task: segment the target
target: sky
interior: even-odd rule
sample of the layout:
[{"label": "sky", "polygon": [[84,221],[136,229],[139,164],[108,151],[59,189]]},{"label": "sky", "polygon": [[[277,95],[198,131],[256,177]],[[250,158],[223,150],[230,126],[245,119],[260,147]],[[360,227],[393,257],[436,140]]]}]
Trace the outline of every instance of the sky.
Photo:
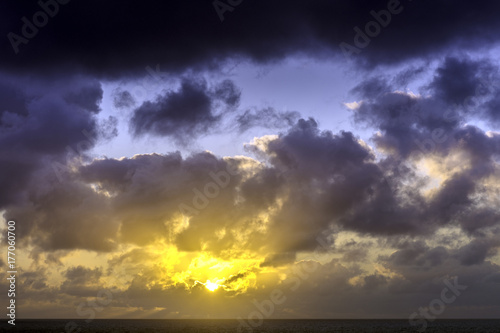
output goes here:
[{"label": "sky", "polygon": [[[136,318],[155,319],[240,318],[254,326],[266,318],[397,318],[425,321],[425,313],[441,318],[500,318],[500,89],[498,1],[275,1],[247,0],[138,2],[44,0],[0,3],[0,104],[0,201],[2,254],[7,252],[7,221],[16,221],[17,311],[19,318]],[[6,253],[0,260],[0,289],[8,290]],[[2,293],[2,305],[10,300]]]}]

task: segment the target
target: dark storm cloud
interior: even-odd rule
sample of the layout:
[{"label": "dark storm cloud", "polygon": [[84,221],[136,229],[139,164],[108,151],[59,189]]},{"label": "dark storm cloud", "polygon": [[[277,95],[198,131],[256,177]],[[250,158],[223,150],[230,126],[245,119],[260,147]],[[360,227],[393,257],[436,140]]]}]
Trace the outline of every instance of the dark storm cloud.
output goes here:
[{"label": "dark storm cloud", "polygon": [[[207,251],[220,253],[223,249],[245,247],[250,250],[263,249],[270,252],[267,264],[274,265],[279,258],[272,259],[275,253],[288,253],[291,257],[299,250],[313,250],[317,245],[316,237],[338,218],[356,208],[362,200],[369,200],[371,191],[376,191],[383,175],[374,162],[374,155],[349,132],[342,132],[336,135],[327,131],[320,131],[315,121],[301,119],[286,133],[262,146],[249,146],[249,150],[256,151],[269,157],[269,165],[265,166],[251,160],[241,159],[220,159],[208,153],[196,154],[184,159],[178,153],[166,155],[143,155],[121,160],[109,159],[97,160],[80,169],[78,178],[84,182],[96,184],[98,190],[111,194],[109,201],[117,219],[121,221],[122,241],[143,244],[175,235],[174,242],[181,251],[199,251],[204,243]],[[374,221],[369,225],[354,222],[345,224],[347,228],[384,232],[390,227]],[[189,214],[189,226],[183,230],[175,231],[182,212],[179,207],[182,203],[186,207],[183,214]],[[233,233],[226,232],[223,236],[217,236],[216,231],[224,229],[233,230],[245,230],[246,240],[238,242]],[[256,219],[267,230],[263,233],[255,229]],[[215,182],[222,182],[215,195],[210,194]],[[219,175],[230,166],[234,172],[225,176]],[[281,208],[276,211],[276,205],[281,201]],[[239,197],[239,203],[235,205],[235,195]],[[270,217],[262,218],[263,214]]]},{"label": "dark storm cloud", "polygon": [[[84,140],[96,140],[98,125],[94,115],[99,109],[99,105],[102,93],[99,83],[93,80],[81,80],[77,82],[72,79],[57,80],[49,83],[42,80],[8,77],[3,76],[0,80],[3,87],[9,86],[5,89],[0,90],[7,95],[3,100],[0,140],[1,169],[5,171],[0,177],[2,186],[0,201],[2,207],[19,199],[33,172],[48,165],[53,161],[60,162],[65,159],[68,147],[75,149],[77,144]],[[94,144],[91,143],[85,147],[77,147],[84,152]],[[88,139],[82,131],[86,131]]]},{"label": "dark storm cloud", "polygon": [[[489,270],[494,272],[499,270],[498,266],[484,260],[491,257],[496,253],[495,247],[498,247],[498,241],[491,238],[484,238],[482,239],[474,239],[462,246],[449,248],[441,246],[432,247],[428,245],[423,241],[400,241],[396,246],[397,250],[389,256],[380,256],[378,260],[389,268],[402,273],[408,278],[410,285],[405,286],[405,289],[416,283],[426,283],[424,276],[431,276],[436,274],[452,276],[458,272],[461,272],[461,276],[473,275],[475,277],[469,277],[471,282],[476,283],[484,276],[484,272]],[[419,287],[414,286],[415,289],[429,286],[421,286]]]},{"label": "dark storm cloud", "polygon": [[132,95],[128,91],[120,90],[119,89],[113,92],[113,103],[116,108],[129,108],[135,106],[136,102]]},{"label": "dark storm cloud", "polygon": [[461,57],[448,57],[436,71],[433,81],[428,86],[429,90],[432,94],[455,110],[457,116],[467,119],[475,118],[484,118],[492,122],[494,126],[498,127],[499,111],[498,97],[499,95],[500,71],[497,65],[491,59],[485,58],[477,60],[471,60],[469,57],[463,56]]},{"label": "dark storm cloud", "polygon": [[353,133],[342,131],[336,135],[329,131],[321,131],[318,127],[317,123],[314,119],[310,118],[308,120],[300,119],[287,133],[276,140],[269,143],[267,152],[271,157],[271,163],[277,167],[281,167],[294,172],[304,177],[318,177],[329,173],[344,172],[351,166],[357,166],[362,165],[366,161],[370,161],[374,159],[373,154],[367,148],[360,145]]},{"label": "dark storm cloud", "polygon": [[[95,192],[88,185],[74,180],[71,175],[71,169],[75,161],[82,161],[88,158],[87,153],[100,140],[106,140],[116,135],[116,119],[112,117],[106,120],[98,120],[95,113],[99,112],[103,92],[99,82],[83,77],[48,80],[22,77],[16,78],[1,76],[2,85],[9,84],[10,88],[2,91],[11,92],[10,98],[5,98],[0,133],[0,166],[3,171],[0,177],[0,208],[6,210],[5,218],[23,221],[24,233],[18,237],[20,242],[29,240],[31,245],[40,250],[87,248],[99,251],[109,251],[114,245],[112,240],[117,225],[110,219],[104,222],[104,216],[109,213],[106,201],[102,200],[103,195]],[[97,224],[103,223],[103,237],[99,236]],[[93,215],[101,213],[101,218]],[[30,239],[30,235],[37,235]]]},{"label": "dark storm cloud", "polygon": [[386,276],[378,274],[373,274],[364,277],[364,282],[363,289],[369,292],[377,289],[387,284],[388,283],[388,279]]},{"label": "dark storm cloud", "polygon": [[[464,152],[471,164],[471,168],[449,176],[431,198],[426,198],[421,192],[430,180],[417,173],[415,167],[411,165],[413,158],[406,161],[389,156],[376,163],[371,151],[359,143],[351,133],[344,132],[334,135],[328,131],[320,132],[314,120],[301,120],[287,133],[274,140],[269,140],[262,152],[262,145],[248,146],[248,150],[263,158],[268,158],[272,168],[263,170],[244,183],[242,193],[258,200],[258,205],[271,205],[287,186],[301,190],[291,192],[280,211],[275,217],[271,228],[277,233],[285,227],[296,231],[291,237],[277,243],[285,251],[304,249],[317,245],[314,241],[320,232],[335,224],[341,225],[345,229],[373,235],[423,235],[432,233],[441,226],[458,223],[471,233],[494,225],[493,219],[500,217],[498,210],[486,208],[475,198],[486,190],[478,183],[495,173],[494,159],[498,154],[498,135],[488,136],[480,130],[470,126],[452,129],[455,139],[450,138],[445,149],[435,147],[435,154],[447,155],[451,150]],[[383,108],[371,114],[376,123],[379,116],[383,124],[393,121],[391,116],[385,116],[392,108]],[[398,103],[408,104],[414,98],[403,94],[389,94],[389,98],[394,98],[395,110]],[[400,140],[409,135],[412,123],[395,139]],[[419,151],[414,158],[418,159],[433,152]],[[481,222],[473,222],[474,216],[482,216]],[[426,137],[416,129],[420,139]],[[278,171],[278,178],[274,177],[273,169]],[[421,106],[432,106],[429,102]],[[254,203],[253,199],[247,204]]]},{"label": "dark storm cloud", "polygon": [[183,204],[198,212],[191,214],[189,228],[177,235],[175,242],[180,250],[189,251],[200,249],[201,243],[208,241],[208,249],[216,252],[235,245],[235,238],[229,233],[222,239],[217,240],[213,232],[234,222],[234,227],[239,225],[229,218],[231,211],[225,208],[233,206],[234,187],[239,183],[244,172],[230,176],[227,186],[219,189],[219,194],[215,197],[205,197],[206,205],[202,208],[193,203],[196,197],[203,193],[207,184],[214,181],[211,175],[227,170],[229,164],[238,171],[238,160],[222,160],[209,153],[199,153],[184,159],[178,152],[165,155],[138,155],[133,158],[117,160],[113,159],[96,160],[91,164],[81,168],[80,172],[82,180],[98,184],[99,188],[112,194],[110,201],[117,218],[121,221],[121,236],[123,241],[139,244],[147,244],[159,239],[170,238],[177,222],[183,216],[179,206]]},{"label": "dark storm cloud", "polygon": [[409,83],[425,73],[425,69],[422,65],[422,67],[416,67],[412,66],[404,70],[399,73],[393,78],[392,83],[396,86],[402,88],[406,88],[407,84]]},{"label": "dark storm cloud", "polygon": [[358,249],[349,250],[347,251],[343,251],[345,252],[342,257],[342,260],[346,262],[360,262],[364,261],[367,257],[368,253],[367,249],[358,248]]},{"label": "dark storm cloud", "polygon": [[[347,229],[368,232],[384,233],[399,230],[391,226],[389,221],[387,225],[377,221],[358,219],[341,220],[352,211],[356,211],[365,200],[370,200],[376,191],[388,191],[381,185],[383,176],[382,171],[375,163],[373,154],[367,147],[362,145],[351,132],[332,133],[328,131],[320,131],[316,122],[312,119],[306,120],[300,119],[294,127],[277,139],[269,141],[264,151],[274,169],[278,170],[283,182],[278,186],[268,181],[264,182],[252,189],[254,193],[265,193],[268,184],[279,193],[284,188],[301,189],[289,192],[281,210],[274,218],[270,235],[279,234],[286,228],[295,231],[275,244],[283,251],[313,250],[318,244],[316,239],[322,231],[339,222]],[[258,148],[249,146],[249,150]]]},{"label": "dark storm cloud", "polygon": [[260,267],[277,267],[286,265],[294,262],[296,258],[296,254],[294,253],[277,253],[270,256],[266,257],[264,261],[260,265]]},{"label": "dark storm cloud", "polygon": [[[486,87],[483,86],[487,78],[497,69],[487,60],[477,61],[473,61],[466,58],[462,59],[454,57],[447,57],[441,67],[436,70],[436,74],[430,86],[435,96],[442,99],[444,102],[454,105],[461,104],[465,100],[471,97],[475,97],[488,92]],[[479,88],[483,88],[481,91]]]},{"label": "dark storm cloud", "polygon": [[[476,127],[468,126],[456,131],[454,150],[458,149],[465,155],[461,155],[470,163],[470,167],[448,176],[433,197],[427,208],[427,220],[437,224],[456,222],[460,224],[464,230],[473,234],[484,228],[497,224],[492,220],[500,218],[500,211],[495,208],[482,205],[480,200],[487,200],[489,196],[496,195],[488,191],[488,186],[483,183],[490,177],[496,177],[498,166],[497,160],[500,152],[500,135],[488,136]],[[444,156],[448,153],[444,152]]]},{"label": "dark storm cloud", "polygon": [[100,280],[103,275],[101,267],[92,269],[80,265],[78,266],[69,268],[64,273],[65,279],[60,286],[60,292],[71,296],[86,297],[95,297],[98,293],[98,292],[103,290],[100,284]]},{"label": "dark storm cloud", "polygon": [[77,181],[73,181],[68,177],[59,182],[51,169],[38,178],[32,180],[29,188],[25,190],[28,194],[29,200],[12,207],[7,207],[7,215],[24,222],[25,229],[24,238],[32,234],[31,245],[47,251],[60,250],[85,249],[97,251],[109,251],[115,248],[118,229],[117,220],[110,214],[112,213],[105,195],[96,193],[89,185]]},{"label": "dark storm cloud", "polygon": [[[388,278],[387,292],[378,298],[378,305],[383,298],[394,296],[395,293],[406,299],[400,306],[404,308],[409,305],[406,316],[410,313],[417,310],[419,306],[428,304],[431,299],[438,297],[447,284],[443,283],[446,279],[453,284],[453,279],[457,279],[459,285],[466,286],[467,290],[460,295],[460,304],[474,304],[482,308],[481,312],[490,312],[494,300],[488,295],[492,292],[497,293],[500,286],[494,282],[494,277],[498,274],[499,266],[491,262],[486,261],[482,262],[484,250],[479,249],[475,255],[475,250],[468,249],[462,253],[465,248],[446,249],[440,246],[434,247],[426,245],[420,241],[406,241],[400,243],[396,252],[388,257],[380,257],[379,262],[397,275]],[[460,257],[467,252],[472,257],[477,257],[475,264],[463,262]],[[454,309],[451,303],[447,312],[450,316],[457,317],[463,316],[458,309]],[[470,243],[474,247],[479,243],[474,240]],[[472,312],[468,311],[468,316],[472,315]]]},{"label": "dark storm cloud", "polygon": [[[366,98],[355,112],[355,117],[383,131],[374,139],[377,145],[397,153],[377,161],[373,151],[350,132],[333,133],[321,130],[313,119],[297,121],[293,127],[276,138],[272,137],[248,146],[248,150],[268,163],[264,166],[252,161],[251,167],[243,167],[245,159],[223,160],[208,153],[196,154],[185,159],[178,153],[163,155],[143,155],[121,160],[109,159],[97,160],[68,175],[62,184],[37,192],[30,188],[31,199],[44,204],[45,209],[30,207],[28,202],[9,211],[33,222],[33,230],[54,230],[39,237],[36,245],[46,249],[86,248],[101,251],[110,251],[116,244],[109,240],[116,236],[119,225],[123,242],[146,244],[173,234],[180,217],[179,204],[189,204],[192,208],[195,196],[214,180],[210,174],[225,170],[228,164],[240,166],[227,187],[219,189],[221,193],[208,201],[207,207],[191,215],[189,227],[176,233],[173,240],[180,250],[193,251],[201,249],[203,243],[208,250],[220,254],[223,249],[248,245],[248,249],[266,248],[269,253],[293,253],[303,250],[313,250],[317,245],[317,236],[334,225],[364,234],[379,235],[428,235],[441,226],[457,223],[474,235],[496,225],[497,210],[483,208],[473,197],[484,191],[478,182],[495,173],[494,160],[498,154],[498,135],[488,134],[473,126],[460,126],[458,121],[442,120],[443,112],[438,106],[445,104],[439,97],[421,97],[405,93],[391,92],[387,82],[372,79],[356,88],[355,92]],[[212,105],[219,103],[230,109],[237,105],[239,91],[227,81],[210,87],[204,81],[184,80],[179,89],[160,96],[156,104],[147,101],[135,113],[144,116],[142,109],[146,105],[159,107],[159,122],[176,121],[181,130],[185,117],[204,120]],[[411,163],[426,154],[413,152],[420,146],[414,139],[427,140],[431,137],[435,126],[442,125],[448,131],[448,141],[437,143],[430,154],[447,154],[458,149],[469,157],[473,168],[448,177],[429,201],[419,192],[428,182],[411,168]],[[216,237],[214,231],[226,228],[250,228],[259,214],[268,214],[268,221],[261,221],[267,230],[264,234],[254,231],[248,235],[248,243],[238,242],[231,233]],[[80,212],[72,227],[75,232],[71,237],[59,237],[68,231],[64,223],[71,215],[57,205],[61,202]],[[198,104],[202,115],[177,112],[175,106]],[[87,219],[107,227],[97,236],[88,230]],[[242,200],[236,211],[226,208],[234,206],[235,194]],[[362,258],[365,253],[361,250],[348,256]],[[410,167],[401,164],[407,157]],[[483,217],[480,223],[473,221],[479,216]],[[149,130],[153,132],[154,124],[151,120]],[[100,219],[91,219],[97,211]],[[96,104],[100,94],[93,94]],[[88,198],[82,203],[78,198]],[[87,113],[94,114],[92,107]]]},{"label": "dark storm cloud", "polygon": [[46,275],[44,271],[39,269],[38,271],[29,271],[23,272],[22,281],[23,285],[28,288],[25,289],[40,290],[46,290],[48,286],[47,285],[47,279]]},{"label": "dark storm cloud", "polygon": [[500,126],[500,94],[498,91],[495,96],[485,104],[486,111],[486,115],[490,121],[492,121],[495,125],[496,126]]},{"label": "dark storm cloud", "polygon": [[[425,86],[426,95],[416,95],[395,90],[383,77],[364,81],[351,91],[362,98],[354,109],[354,120],[359,124],[364,124],[379,132],[371,138],[377,147],[387,155],[378,164],[384,173],[387,187],[374,187],[371,201],[363,203],[348,216],[344,216],[341,220],[350,225],[372,232],[388,231],[398,233],[403,232],[413,234],[428,233],[440,225],[458,224],[467,232],[481,235],[481,230],[491,228],[500,215],[498,209],[481,205],[480,201],[494,195],[482,184],[498,172],[499,138],[498,133],[486,133],[483,129],[465,123],[489,112],[483,103],[495,99],[498,68],[488,60],[476,61],[464,58],[446,58],[438,68],[430,84]],[[430,198],[425,198],[420,191],[430,181],[414,172],[418,170],[413,163],[427,159],[446,159],[458,153],[463,164],[468,162],[468,167],[450,173]]]},{"label": "dark storm cloud", "polygon": [[459,249],[457,255],[458,259],[462,265],[475,265],[483,263],[486,258],[495,254],[496,254],[497,250],[495,247],[499,247],[500,243],[497,239],[492,245],[492,241],[487,239],[475,239],[468,244]]},{"label": "dark storm cloud", "polygon": [[[167,299],[180,300],[187,295],[183,287],[161,288],[166,273],[144,263],[164,260],[159,253],[151,257],[146,249],[157,242],[175,246],[179,252],[203,251],[219,259],[230,260],[249,254],[260,258],[260,268],[240,271],[224,280],[228,283],[243,280],[260,269],[305,268],[309,262],[294,263],[299,252],[317,250],[319,237],[326,234],[336,242],[327,249],[341,258],[321,265],[302,284],[299,292],[286,294],[288,306],[275,310],[285,315],[289,308],[316,316],[384,313],[405,316],[440,293],[442,279],[458,275],[474,292],[463,296],[464,304],[484,305],[491,314],[498,304],[498,260],[500,212],[498,202],[500,135],[471,124],[477,117],[492,121],[491,127],[498,130],[500,101],[498,68],[489,60],[455,56],[444,59],[418,96],[403,89],[427,71],[422,67],[409,67],[392,77],[384,75],[365,79],[350,91],[363,100],[353,109],[355,122],[373,129],[376,152],[351,132],[321,130],[315,119],[298,119],[300,114],[268,108],[237,112],[242,92],[229,79],[213,85],[188,73],[219,69],[226,59],[249,59],[259,63],[271,63],[296,55],[344,61],[339,42],[356,43],[354,27],[375,20],[370,12],[385,10],[391,2],[402,9],[353,59],[364,65],[394,64],[417,58],[427,60],[453,52],[459,45],[465,52],[496,45],[500,4],[491,0],[475,3],[439,1],[302,1],[282,2],[244,1],[220,20],[211,2],[124,2],[72,1],[64,5],[42,0],[58,7],[58,12],[14,53],[8,37],[3,38],[0,59],[0,179],[0,208],[8,219],[23,221],[19,241],[31,249],[35,265],[63,265],[60,257],[76,249],[110,253],[107,271],[109,276],[119,264],[135,273],[126,289],[123,307],[137,306],[152,309]],[[141,77],[155,64],[182,81],[179,86],[139,105],[128,90],[116,90],[112,96],[116,109],[134,109],[130,125],[132,134],[168,137],[180,143],[214,131],[226,118],[242,132],[254,127],[284,129],[279,135],[259,138],[246,147],[258,160],[240,156],[222,158],[206,151],[183,157],[180,153],[137,155],[131,158],[90,159],[86,153],[100,141],[117,136],[117,118],[98,119],[103,95],[100,79]],[[29,300],[48,301],[56,292],[62,309],[75,297],[94,297],[105,276],[102,269],[77,266],[62,271],[64,280],[57,291],[47,283],[48,267],[24,273],[21,285]],[[30,21],[41,6],[35,1],[0,3],[0,31],[22,34],[23,15]],[[189,300],[179,305],[182,311],[209,314],[200,283]],[[269,287],[293,285],[297,276],[288,275],[242,297],[267,299]],[[372,246],[377,250],[395,249],[390,255],[380,255],[375,263],[383,268],[371,273],[359,268],[370,261]],[[340,232],[350,232],[377,240],[336,244]],[[437,175],[434,180],[418,171],[421,162]],[[140,246],[128,252],[112,255],[122,245]],[[237,302],[228,299],[218,310],[221,315]],[[30,304],[34,314],[40,309]]]},{"label": "dark storm cloud", "polygon": [[237,86],[230,80],[226,79],[214,87],[214,88],[211,94],[215,100],[219,100],[228,106],[233,107],[238,107],[241,95],[241,92]]},{"label": "dark storm cloud", "polygon": [[[473,127],[461,128],[461,124],[468,120],[483,116],[494,118],[495,112],[491,112],[490,106],[494,105],[497,92],[498,68],[487,59],[480,61],[472,61],[467,58],[447,57],[436,71],[432,82],[425,87],[426,91],[431,94],[424,96],[418,96],[394,90],[385,78],[373,78],[359,84],[351,91],[362,98],[361,104],[354,112],[354,120],[359,124],[365,124],[382,131],[382,135],[373,137],[379,148],[398,154],[403,158],[424,153],[445,152],[454,147],[458,141],[466,140],[462,144],[474,144],[481,145],[478,133],[474,133]],[[494,145],[496,139],[488,138],[482,133],[483,141],[492,143],[483,143],[482,145]],[[480,154],[482,150],[472,149],[476,154]],[[491,155],[491,148],[486,148]]]},{"label": "dark storm cloud", "polygon": [[170,136],[180,143],[184,142],[197,135],[202,135],[214,130],[221,119],[222,115],[238,106],[240,95],[239,90],[229,79],[209,88],[204,80],[184,79],[178,91],[169,91],[152,102],[148,100],[134,110],[134,114],[130,122],[131,129],[135,135],[153,134],[159,136]]},{"label": "dark storm cloud", "polygon": [[404,242],[399,245],[397,250],[386,259],[394,265],[401,266],[418,266],[431,267],[442,264],[444,260],[450,257],[450,253],[443,247],[430,248],[422,241],[417,241],[413,242]]},{"label": "dark storm cloud", "polygon": [[3,126],[15,126],[17,121],[18,122],[21,116],[25,116],[28,114],[27,105],[31,100],[27,99],[26,92],[20,86],[9,84],[6,80],[2,80],[2,85],[0,89],[0,99],[1,103],[0,110],[0,124]]},{"label": "dark storm cloud", "polygon": [[118,120],[116,117],[112,116],[108,116],[108,118],[102,118],[99,120],[95,135],[97,136],[97,140],[95,141],[103,142],[108,141],[118,136]]},{"label": "dark storm cloud", "polygon": [[80,266],[70,268],[64,273],[68,283],[77,284],[83,285],[88,283],[91,281],[96,281],[102,276],[102,272],[99,268],[91,269],[86,268],[80,265]]},{"label": "dark storm cloud", "polygon": [[370,99],[378,97],[380,95],[387,93],[391,91],[391,87],[388,83],[386,79],[381,77],[373,77],[363,81],[356,86],[352,90],[351,88],[351,93],[361,96],[362,98],[366,98]]},{"label": "dark storm cloud", "polygon": [[[106,252],[114,246],[109,240],[145,246],[159,240],[171,242],[181,251],[206,251],[222,258],[228,250],[243,250],[266,255],[261,267],[279,267],[294,260],[296,252],[315,249],[318,245],[317,236],[335,226],[373,236],[388,237],[387,245],[395,247],[395,253],[377,260],[392,273],[367,273],[354,265],[346,266],[335,260],[318,267],[314,274],[307,274],[297,292],[287,292],[287,304],[297,310],[317,316],[349,313],[355,310],[361,313],[380,313],[382,301],[384,313],[405,316],[435,297],[443,289],[442,278],[460,275],[460,283],[476,288],[472,296],[463,296],[466,303],[494,304],[495,300],[484,300],[484,296],[499,289],[494,282],[498,267],[488,261],[496,252],[499,243],[492,237],[481,237],[482,226],[477,229],[473,241],[448,248],[431,246],[422,241],[401,241],[406,237],[432,237],[432,232],[441,226],[452,225],[467,213],[482,211],[467,198],[478,187],[468,181],[484,175],[467,172],[459,174],[444,183],[436,196],[424,201],[418,191],[425,183],[411,184],[420,177],[409,169],[392,175],[401,187],[395,195],[383,180],[384,174],[395,162],[388,160],[377,161],[372,151],[351,133],[322,131],[314,120],[301,119],[292,128],[276,137],[263,138],[248,149],[268,158],[265,165],[245,159],[231,158],[222,159],[206,152],[183,158],[179,153],[142,155],[120,159],[97,159],[81,167],[62,184],[31,192],[44,208],[21,220],[35,220],[38,227],[31,232],[41,239],[35,244],[45,250],[82,248]],[[154,308],[160,298],[173,297],[177,300],[187,297],[185,290],[175,287],[163,289],[152,283],[163,278],[157,269],[144,269],[142,275],[135,275],[125,293],[129,300],[123,306],[142,306]],[[97,290],[95,283],[84,283],[102,278],[101,270],[82,268],[69,270],[59,292],[80,297],[96,295]],[[209,196],[205,207],[192,214],[184,230],[175,231],[183,217],[178,204],[184,203],[194,207],[193,200],[210,182],[216,183],[211,173],[218,174],[229,167],[233,170],[224,186],[220,186],[218,194]],[[459,148],[471,153],[475,150],[495,150],[482,131],[465,130]],[[348,260],[364,260],[366,247],[349,241],[340,252]],[[132,261],[142,267],[147,256],[139,248],[109,262],[114,265]],[[280,287],[288,289],[296,284],[297,276],[288,274]],[[240,297],[266,299],[268,292],[253,291]],[[342,297],[349,301],[336,304],[330,297]],[[293,268],[308,267],[303,261],[293,264]],[[231,231],[222,236],[215,233],[224,228]],[[487,154],[476,162],[480,164],[488,161]],[[240,272],[226,281],[243,278]],[[202,286],[191,293],[196,296],[203,290]],[[492,276],[489,282],[481,283],[484,276]],[[72,212],[65,212],[64,207],[72,207]],[[313,300],[310,295],[325,295]],[[351,284],[354,278],[361,282],[356,285]],[[191,304],[189,299],[179,307]],[[72,224],[65,223],[72,216]]]},{"label": "dark storm cloud", "polygon": [[246,110],[243,114],[239,115],[236,119],[240,132],[244,132],[253,127],[275,128],[277,129],[291,127],[300,117],[300,113],[296,111],[278,111],[273,108],[269,107],[264,109],[254,110]]},{"label": "dark storm cloud", "polygon": [[87,110],[92,111],[97,113],[101,110],[99,106],[103,96],[103,91],[99,82],[92,82],[91,84],[87,84],[82,87],[77,91],[72,91],[68,93],[64,97],[65,101],[69,104],[73,104]]},{"label": "dark storm cloud", "polygon": [[[1,10],[0,29],[3,37],[0,61],[5,71],[81,71],[100,76],[113,77],[144,74],[144,67],[160,63],[165,71],[176,72],[191,68],[215,68],[221,61],[230,57],[246,57],[258,62],[278,60],[293,54],[307,54],[321,57],[331,54],[343,57],[339,44],[343,42],[355,46],[356,26],[364,33],[367,23],[376,20],[371,12],[381,13],[389,8],[396,8],[387,25],[353,57],[368,66],[400,62],[412,58],[425,57],[458,47],[475,50],[498,41],[499,23],[495,14],[499,9],[499,4],[492,0],[479,3],[457,2],[450,6],[447,1],[332,1],[296,2],[270,2],[264,1],[244,2],[223,14],[225,19],[222,23],[211,1],[160,3],[152,1],[112,3],[95,1],[73,1],[59,6],[58,11],[44,26],[27,28],[23,37],[21,17],[33,23],[33,15],[43,9],[35,1],[2,3]],[[11,32],[24,39],[23,43],[11,42],[6,35]]]}]

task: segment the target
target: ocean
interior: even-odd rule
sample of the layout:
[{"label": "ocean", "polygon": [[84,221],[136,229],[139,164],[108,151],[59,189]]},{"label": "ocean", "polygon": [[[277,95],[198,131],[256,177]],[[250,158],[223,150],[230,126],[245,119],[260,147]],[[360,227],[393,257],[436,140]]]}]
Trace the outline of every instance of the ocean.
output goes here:
[{"label": "ocean", "polygon": [[243,328],[242,324],[236,320],[116,320],[94,320],[88,323],[83,320],[58,320],[16,320],[15,328],[5,321],[0,328],[0,332],[47,332],[70,333],[83,332],[124,333],[155,333],[164,332],[201,333],[238,332],[238,327],[244,332],[294,333],[299,332],[313,333],[317,332],[368,333],[424,332],[429,333],[445,333],[449,332],[458,333],[464,332],[471,333],[500,333],[500,319],[496,320],[437,320],[429,323],[425,330],[418,330],[422,327],[410,327],[408,320],[265,320],[261,323],[254,323],[255,327]]}]

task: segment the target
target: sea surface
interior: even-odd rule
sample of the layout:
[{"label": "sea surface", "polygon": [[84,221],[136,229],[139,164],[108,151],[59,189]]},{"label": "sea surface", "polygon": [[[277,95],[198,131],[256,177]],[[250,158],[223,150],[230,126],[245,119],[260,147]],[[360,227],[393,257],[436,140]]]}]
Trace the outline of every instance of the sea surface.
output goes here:
[{"label": "sea surface", "polygon": [[91,333],[96,332],[110,333],[118,332],[123,333],[130,332],[137,333],[141,332],[148,333],[171,332],[196,333],[237,332],[261,332],[284,333],[307,332],[313,333],[317,332],[368,333],[423,332],[429,333],[446,332],[459,333],[463,332],[492,333],[500,333],[500,319],[496,320],[437,320],[433,322],[429,322],[427,327],[424,331],[422,326],[411,326],[407,320],[268,320],[253,323],[255,327],[250,326],[246,321],[247,327],[236,320],[114,320],[94,320],[88,323],[83,320],[61,320],[16,320],[15,328],[4,321],[0,327],[0,332],[57,332],[66,333],[87,332]]}]

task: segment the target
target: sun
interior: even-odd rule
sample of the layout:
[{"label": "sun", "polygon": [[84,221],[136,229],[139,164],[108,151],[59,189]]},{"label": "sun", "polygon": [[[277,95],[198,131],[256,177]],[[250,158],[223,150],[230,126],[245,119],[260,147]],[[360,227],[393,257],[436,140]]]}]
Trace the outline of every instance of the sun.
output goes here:
[{"label": "sun", "polygon": [[209,290],[213,292],[214,291],[219,288],[219,285],[216,283],[211,282],[210,280],[207,280],[206,284],[205,282],[205,287]]}]

